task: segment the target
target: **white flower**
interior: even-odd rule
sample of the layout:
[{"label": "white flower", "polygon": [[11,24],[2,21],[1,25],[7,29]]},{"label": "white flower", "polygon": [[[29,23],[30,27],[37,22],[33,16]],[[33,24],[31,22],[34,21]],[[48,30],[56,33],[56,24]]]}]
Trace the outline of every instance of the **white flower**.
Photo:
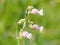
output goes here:
[{"label": "white flower", "polygon": [[38,12],[42,17],[43,15],[43,9],[42,9]]},{"label": "white flower", "polygon": [[27,35],[27,38],[30,39],[32,38],[32,34],[31,33]]},{"label": "white flower", "polygon": [[43,30],[43,26],[42,26],[39,28],[40,32],[44,31]]}]

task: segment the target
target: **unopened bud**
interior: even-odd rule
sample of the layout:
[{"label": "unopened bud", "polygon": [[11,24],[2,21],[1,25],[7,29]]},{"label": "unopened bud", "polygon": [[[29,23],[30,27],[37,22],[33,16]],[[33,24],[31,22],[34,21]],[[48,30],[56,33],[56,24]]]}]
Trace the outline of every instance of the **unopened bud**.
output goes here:
[{"label": "unopened bud", "polygon": [[20,19],[18,23],[19,24],[21,24],[25,22],[25,19]]},{"label": "unopened bud", "polygon": [[33,8],[33,6],[28,6],[27,10],[31,11]]}]

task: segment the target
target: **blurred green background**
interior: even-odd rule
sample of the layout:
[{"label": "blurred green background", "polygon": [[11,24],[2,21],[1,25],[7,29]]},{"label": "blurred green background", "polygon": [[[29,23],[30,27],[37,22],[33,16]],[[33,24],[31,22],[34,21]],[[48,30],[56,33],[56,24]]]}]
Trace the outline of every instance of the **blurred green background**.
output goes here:
[{"label": "blurred green background", "polygon": [[16,30],[18,30],[19,30],[19,28],[22,28],[20,27],[19,26],[18,29],[17,28],[17,23],[19,19],[24,18],[26,8],[30,5],[31,5],[39,10],[42,8],[43,10],[44,8],[44,16],[42,17],[43,16],[38,16],[34,15],[36,16],[32,15],[33,16],[30,15],[29,19],[33,21],[39,25],[43,25],[44,27],[44,32],[40,33],[37,31],[32,31],[31,29],[30,33],[31,31],[34,35],[33,40],[32,38],[32,43],[30,44],[28,44],[28,41],[26,41],[25,45],[60,45],[60,0],[0,0],[0,45],[17,45],[17,40],[16,42],[15,34]]}]

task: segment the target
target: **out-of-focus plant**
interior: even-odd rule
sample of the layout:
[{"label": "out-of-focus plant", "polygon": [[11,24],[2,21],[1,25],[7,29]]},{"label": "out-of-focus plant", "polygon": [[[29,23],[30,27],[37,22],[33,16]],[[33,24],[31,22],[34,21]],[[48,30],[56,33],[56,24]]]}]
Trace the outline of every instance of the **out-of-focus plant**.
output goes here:
[{"label": "out-of-focus plant", "polygon": [[[26,11],[25,11],[25,18],[24,19],[21,19],[18,21],[18,25],[22,25],[22,27],[19,32],[18,32],[19,34],[16,33],[16,38],[18,40],[23,38],[27,38],[27,39],[32,40],[33,37],[32,33],[29,32],[26,29],[28,25],[29,28],[31,28],[31,29],[36,30],[42,32],[43,31],[43,26],[38,26],[36,23],[33,22],[33,21],[30,21],[29,16],[30,14],[33,14],[37,16],[36,14],[40,15],[40,16],[43,16],[43,9],[40,10],[40,11],[36,9],[33,6],[28,6]],[[18,43],[19,41],[16,42],[18,43],[18,45],[19,45],[20,43]],[[17,32],[17,31],[16,31]],[[17,36],[18,35],[18,36]]]}]

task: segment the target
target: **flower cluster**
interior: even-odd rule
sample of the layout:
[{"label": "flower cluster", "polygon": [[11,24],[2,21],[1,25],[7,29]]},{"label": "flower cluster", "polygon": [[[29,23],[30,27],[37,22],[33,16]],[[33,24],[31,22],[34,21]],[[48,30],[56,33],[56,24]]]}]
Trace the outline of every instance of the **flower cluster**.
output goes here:
[{"label": "flower cluster", "polygon": [[[25,38],[31,39],[32,38],[32,33],[29,33],[29,32],[25,31],[26,29],[25,28],[27,24],[26,23],[28,23],[29,28],[34,29],[34,30],[37,30],[41,32],[43,31],[43,26],[38,26],[37,24],[34,24],[34,22],[30,21],[27,19],[27,16],[29,16],[30,13],[32,13],[32,14],[39,14],[40,16],[43,16],[43,9],[40,10],[35,9],[33,6],[28,6],[27,10],[26,10],[26,14],[27,14],[26,17],[24,19],[21,19],[18,21],[18,24],[23,24],[22,30],[20,30],[20,32],[19,32],[19,37],[24,37]],[[28,21],[27,21],[28,20]]]}]

